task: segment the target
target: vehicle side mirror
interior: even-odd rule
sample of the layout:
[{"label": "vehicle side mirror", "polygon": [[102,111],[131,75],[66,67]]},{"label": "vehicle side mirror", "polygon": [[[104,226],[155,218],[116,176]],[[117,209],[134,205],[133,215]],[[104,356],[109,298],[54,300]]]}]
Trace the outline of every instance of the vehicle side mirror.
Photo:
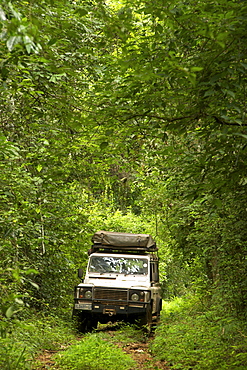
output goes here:
[{"label": "vehicle side mirror", "polygon": [[79,268],[78,271],[78,277],[81,279],[83,276],[83,269]]}]

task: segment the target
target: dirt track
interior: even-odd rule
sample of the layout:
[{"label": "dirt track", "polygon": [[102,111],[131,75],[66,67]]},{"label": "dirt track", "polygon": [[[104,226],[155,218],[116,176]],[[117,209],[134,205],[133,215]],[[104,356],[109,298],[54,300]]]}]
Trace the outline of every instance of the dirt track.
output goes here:
[{"label": "dirt track", "polygon": [[[152,357],[149,349],[149,345],[152,340],[153,335],[149,335],[151,336],[146,337],[141,341],[133,341],[131,338],[129,343],[125,343],[118,341],[114,343],[126,353],[130,355],[136,362],[137,366],[133,370],[148,370],[146,369],[155,370],[169,370],[169,368],[164,361],[159,361]],[[52,369],[55,364],[51,357],[58,351],[49,351],[45,350],[37,359],[40,363],[40,366],[35,368],[37,370],[45,370]],[[103,329],[99,329],[96,331],[104,331],[114,339],[117,333],[117,326],[110,326]],[[63,351],[65,349],[62,345],[59,351]],[[78,340],[82,339],[78,336]]]},{"label": "dirt track", "polygon": [[125,352],[131,355],[132,358],[136,361],[137,365],[136,369],[140,370],[147,369],[165,370],[169,370],[165,362],[161,361],[156,361],[149,352],[148,343],[143,343],[137,342],[135,343],[131,343],[127,345],[124,345],[124,347],[121,343],[119,346]]}]

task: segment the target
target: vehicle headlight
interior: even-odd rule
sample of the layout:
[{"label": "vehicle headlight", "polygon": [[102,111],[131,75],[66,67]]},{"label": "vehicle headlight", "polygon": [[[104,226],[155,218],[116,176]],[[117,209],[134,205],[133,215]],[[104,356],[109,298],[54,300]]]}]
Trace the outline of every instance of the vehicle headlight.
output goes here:
[{"label": "vehicle headlight", "polygon": [[131,298],[132,301],[138,301],[139,299],[139,295],[137,293],[133,293],[130,298]]},{"label": "vehicle headlight", "polygon": [[92,297],[92,291],[89,290],[85,292],[84,297],[87,299],[91,299]]}]

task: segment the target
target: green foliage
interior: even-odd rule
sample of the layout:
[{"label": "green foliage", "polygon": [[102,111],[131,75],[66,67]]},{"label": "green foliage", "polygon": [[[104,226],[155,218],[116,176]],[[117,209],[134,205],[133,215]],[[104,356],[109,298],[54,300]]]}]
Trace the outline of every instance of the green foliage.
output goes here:
[{"label": "green foliage", "polygon": [[[1,308],[1,316],[5,319],[11,319],[15,315],[20,315],[27,307],[26,301],[30,298],[31,294],[30,293],[32,289],[38,290],[39,287],[33,280],[38,272],[34,269],[26,269],[22,270],[18,268],[14,269],[10,267],[6,269],[0,268],[0,278],[2,282],[1,286],[2,292],[0,310]],[[23,286],[26,285],[26,289],[23,292]],[[1,327],[4,322],[1,320],[0,327]]]},{"label": "green foliage", "polygon": [[129,370],[135,367],[135,362],[128,355],[123,353],[121,349],[117,348],[112,344],[98,337],[97,334],[89,334],[84,337],[80,343],[71,347],[62,354],[56,356],[56,364],[60,367],[64,369],[68,369],[81,370],[85,369],[96,370],[104,370],[107,368],[111,370]]},{"label": "green foliage", "polygon": [[20,347],[21,343],[16,343],[12,341],[6,340],[1,339],[1,350],[0,348],[1,359],[0,361],[1,369],[6,370],[16,370],[14,369],[23,370],[27,370],[31,369],[31,365],[29,357],[26,352],[26,348]]},{"label": "green foliage", "polygon": [[155,221],[151,217],[148,219],[136,215],[130,210],[124,214],[119,210],[115,211],[112,208],[105,205],[103,207],[97,204],[97,207],[93,206],[89,208],[88,219],[88,223],[92,228],[92,233],[94,229],[110,230],[108,231],[127,232],[140,233],[145,233],[153,235],[155,234]]},{"label": "green foliage", "polygon": [[2,370],[27,370],[32,368],[35,356],[40,352],[44,350],[55,350],[59,349],[62,343],[65,345],[74,339],[72,324],[68,319],[66,323],[56,316],[51,317],[39,316],[37,314],[28,318],[24,321],[16,320],[8,321],[5,319],[1,324],[0,351],[0,365]]},{"label": "green foliage", "polygon": [[170,302],[163,305],[162,318],[162,323],[156,331],[156,336],[153,342],[152,347],[153,352],[159,358],[168,361],[171,368],[178,369],[203,369],[207,370],[222,369],[242,369],[246,368],[247,362],[246,326],[244,322],[239,321],[226,314],[217,307],[208,307],[207,300],[203,300],[198,296],[192,296],[185,298],[177,298]]},{"label": "green foliage", "polygon": [[[234,320],[246,317],[247,297],[246,268],[247,255],[246,234],[246,137],[246,57],[246,4],[242,1],[162,1],[125,0],[118,2],[90,1],[4,1],[0,5],[0,174],[0,234],[1,328],[4,333],[9,322],[19,316],[25,318],[30,307],[40,310],[56,310],[61,316],[69,312],[73,286],[76,282],[76,268],[85,266],[92,233],[99,229],[149,233],[156,237],[160,250],[161,280],[165,297],[183,296],[188,290],[208,296],[206,302],[213,304],[224,319],[220,306]],[[11,342],[6,352],[17,354],[12,367],[24,365],[25,352],[20,352]],[[239,339],[232,336],[231,346],[237,362],[246,355],[239,348]],[[204,316],[194,315],[195,327],[205,327]],[[217,324],[207,327],[215,338]],[[193,358],[196,351],[189,348],[189,338],[185,345]],[[205,352],[210,360],[212,352]]]},{"label": "green foliage", "polygon": [[[119,343],[128,344],[132,342],[145,342],[147,338],[146,339],[145,334],[143,330],[139,328],[135,325],[131,325],[121,322],[120,322],[116,324],[112,324],[112,327],[109,327],[109,324],[107,324],[108,329],[110,330],[114,330],[114,335],[112,336],[108,333],[105,334],[103,331],[98,333],[98,334],[102,339],[110,341],[115,344]],[[104,329],[105,325],[99,324],[99,329]]]}]

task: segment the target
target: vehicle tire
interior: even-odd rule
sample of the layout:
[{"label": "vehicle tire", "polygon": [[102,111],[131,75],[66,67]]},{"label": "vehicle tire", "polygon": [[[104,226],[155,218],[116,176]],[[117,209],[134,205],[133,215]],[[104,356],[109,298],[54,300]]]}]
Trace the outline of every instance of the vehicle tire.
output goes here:
[{"label": "vehicle tire", "polygon": [[97,329],[98,321],[97,319],[93,318],[88,318],[87,320],[86,327],[86,331],[88,332],[92,332],[92,331]]},{"label": "vehicle tire", "polygon": [[160,315],[162,308],[162,301],[161,299],[159,303],[159,307],[156,317],[156,321],[155,319],[156,324],[159,324],[160,320]]},{"label": "vehicle tire", "polygon": [[82,315],[78,315],[77,322],[77,328],[78,332],[83,334],[87,332],[87,318],[85,317],[80,316]]},{"label": "vehicle tire", "polygon": [[72,317],[76,318],[75,319],[76,321],[76,328],[78,332],[83,334],[88,332],[92,332],[93,330],[97,328],[98,322],[98,320],[88,315],[86,315],[83,313],[78,313]]},{"label": "vehicle tire", "polygon": [[140,327],[146,327],[149,332],[151,330],[152,322],[152,311],[151,306],[150,304],[147,308],[147,309],[144,315],[141,316],[139,322]]}]

